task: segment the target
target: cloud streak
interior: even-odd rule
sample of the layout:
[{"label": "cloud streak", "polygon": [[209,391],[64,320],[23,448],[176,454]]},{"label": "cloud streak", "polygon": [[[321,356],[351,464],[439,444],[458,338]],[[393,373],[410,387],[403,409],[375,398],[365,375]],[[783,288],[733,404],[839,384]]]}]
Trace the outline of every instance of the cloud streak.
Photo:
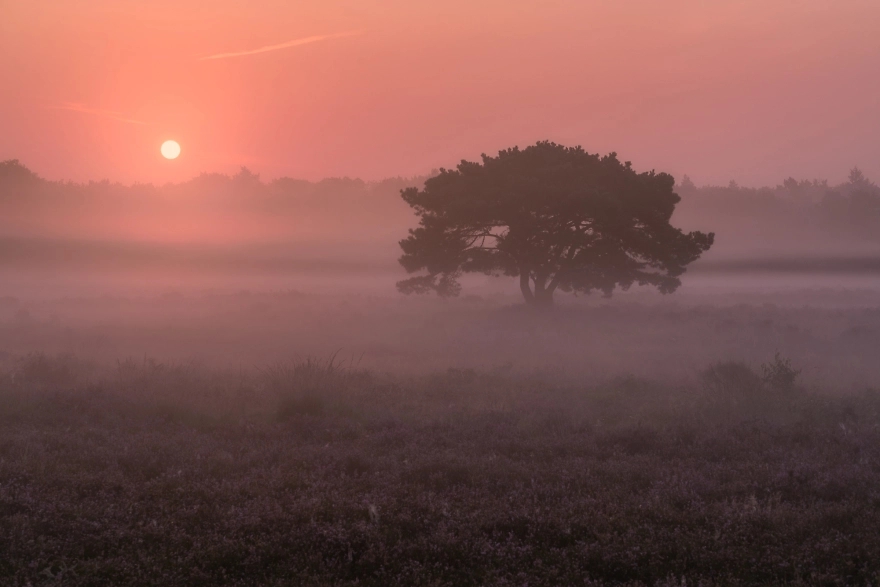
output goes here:
[{"label": "cloud streak", "polygon": [[49,109],[64,110],[89,114],[97,115],[113,119],[122,122],[134,124],[144,125],[151,124],[148,122],[130,118],[119,112],[101,109],[91,108],[79,103],[73,103],[67,102],[57,106],[50,106]]},{"label": "cloud streak", "polygon": [[327,40],[361,35],[364,31],[350,31],[348,32],[338,33],[326,35],[317,35],[293,40],[278,44],[266,46],[255,49],[215,54],[199,58],[199,61],[239,57],[254,55],[304,45]]}]

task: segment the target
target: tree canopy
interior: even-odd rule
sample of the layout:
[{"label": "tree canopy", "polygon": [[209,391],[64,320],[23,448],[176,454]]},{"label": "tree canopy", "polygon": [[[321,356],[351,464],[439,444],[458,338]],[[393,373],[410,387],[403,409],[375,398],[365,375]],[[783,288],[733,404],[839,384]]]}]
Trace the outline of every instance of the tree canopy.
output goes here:
[{"label": "tree canopy", "polygon": [[714,233],[683,232],[669,223],[679,197],[674,191],[674,178],[667,173],[636,172],[629,162],[621,163],[614,152],[603,156],[549,142],[540,142],[521,150],[516,147],[499,152],[495,158],[483,154],[481,163],[463,161],[453,170],[441,169],[439,174],[427,180],[423,189],[413,187],[402,190],[402,197],[414,210],[421,224],[399,243],[404,253],[399,260],[408,273],[423,272],[396,284],[402,293],[437,293],[442,296],[457,296],[461,289],[458,279],[465,272],[518,277],[526,303],[541,305],[551,304],[555,290],[585,294],[597,289],[609,297],[615,288],[627,289],[633,284],[656,286],[663,293],[673,292],[680,284],[680,274],[713,244]]}]

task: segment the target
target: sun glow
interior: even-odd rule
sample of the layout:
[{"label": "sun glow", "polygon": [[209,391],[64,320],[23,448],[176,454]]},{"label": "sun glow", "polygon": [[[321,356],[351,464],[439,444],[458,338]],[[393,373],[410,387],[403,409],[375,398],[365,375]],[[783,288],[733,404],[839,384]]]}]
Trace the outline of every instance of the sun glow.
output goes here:
[{"label": "sun glow", "polygon": [[161,155],[167,159],[176,159],[180,155],[181,149],[180,145],[176,141],[172,140],[166,140],[161,146]]}]

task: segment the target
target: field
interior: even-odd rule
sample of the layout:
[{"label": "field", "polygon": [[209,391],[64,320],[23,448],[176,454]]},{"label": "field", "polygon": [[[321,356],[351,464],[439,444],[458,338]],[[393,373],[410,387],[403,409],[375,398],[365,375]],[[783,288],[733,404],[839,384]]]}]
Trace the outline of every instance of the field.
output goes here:
[{"label": "field", "polygon": [[483,1],[321,0],[0,0],[0,163],[0,587],[808,587],[880,586],[880,0]]},{"label": "field", "polygon": [[880,370],[875,361],[880,322],[871,291],[806,291],[729,297],[699,292],[668,299],[634,293],[610,300],[568,301],[549,313],[526,312],[514,299],[488,293],[448,302],[344,294],[329,297],[297,292],[188,294],[3,300],[0,329],[4,347],[0,391],[0,585],[630,585],[878,584],[880,572]]}]

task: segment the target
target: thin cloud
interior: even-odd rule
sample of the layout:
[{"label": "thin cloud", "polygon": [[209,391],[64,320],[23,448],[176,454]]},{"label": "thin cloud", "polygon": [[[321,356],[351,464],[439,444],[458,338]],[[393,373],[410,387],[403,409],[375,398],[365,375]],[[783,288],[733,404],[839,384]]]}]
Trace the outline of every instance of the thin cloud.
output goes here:
[{"label": "thin cloud", "polygon": [[222,53],[212,55],[199,58],[200,61],[247,56],[284,49],[317,42],[339,38],[355,36],[363,34],[363,31],[352,31],[325,35],[319,35],[293,40],[278,44],[272,45],[250,50]]},{"label": "thin cloud", "polygon": [[135,124],[145,125],[150,123],[145,121],[129,118],[125,115],[119,112],[101,109],[91,108],[79,103],[64,103],[58,106],[49,106],[50,109],[66,110],[76,112],[97,115],[113,119],[118,121]]}]

